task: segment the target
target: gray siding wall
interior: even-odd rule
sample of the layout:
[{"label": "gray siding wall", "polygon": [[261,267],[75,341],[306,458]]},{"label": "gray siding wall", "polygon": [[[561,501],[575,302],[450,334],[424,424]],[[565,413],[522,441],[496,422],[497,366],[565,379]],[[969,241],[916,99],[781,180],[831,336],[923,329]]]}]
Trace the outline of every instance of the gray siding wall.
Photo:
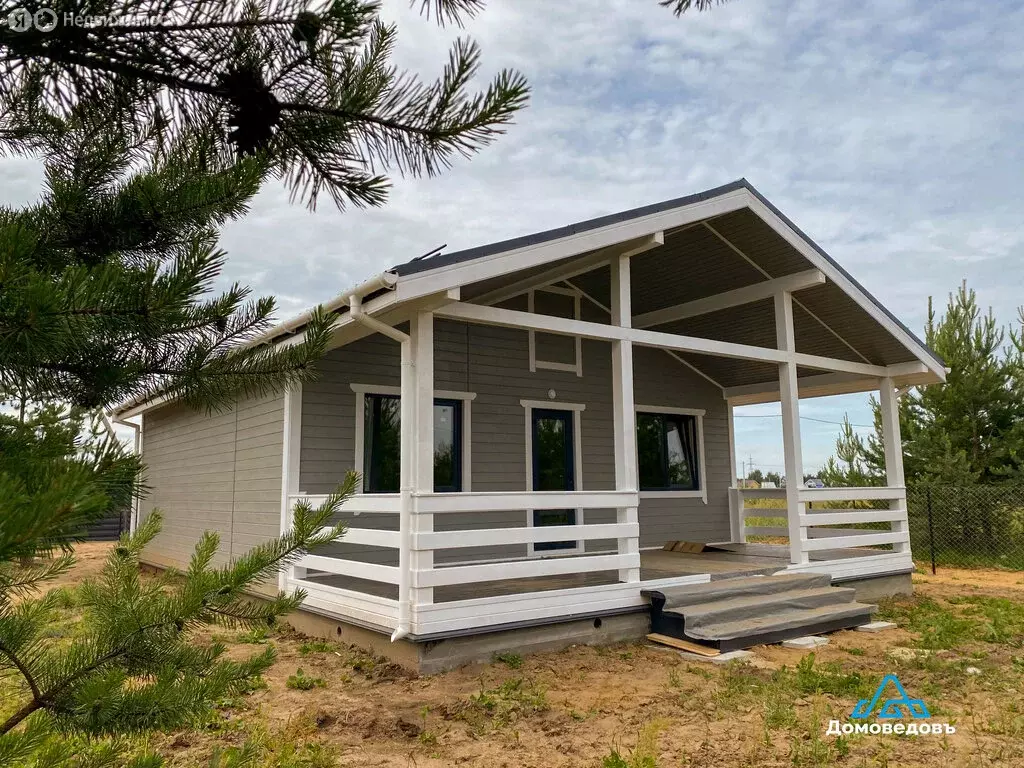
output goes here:
[{"label": "gray siding wall", "polygon": [[[239,402],[229,410],[210,415],[179,405],[170,405],[145,414],[143,422],[143,459],[150,491],[140,507],[143,518],[156,508],[163,512],[164,521],[161,533],[145,551],[145,561],[159,566],[185,566],[202,532],[209,530],[220,534],[220,545],[215,562],[220,564],[279,534],[283,424],[283,398],[281,394]],[[265,585],[260,591],[276,592],[276,585]]]},{"label": "gray siding wall", "polygon": [[[526,331],[437,320],[435,324],[435,389],[475,392],[471,408],[472,491],[515,491],[527,489],[524,399],[547,401],[549,389],[557,392],[553,402],[584,403],[581,424],[583,490],[614,489],[614,460],[611,388],[611,345],[606,342],[583,340],[583,378],[567,371],[529,370],[528,337]],[[705,409],[704,428],[708,504],[699,499],[642,498],[639,510],[642,547],[659,546],[668,540],[720,541],[729,539],[728,487],[731,479],[725,404],[720,391],[663,351],[636,347],[634,351],[635,402],[645,405]],[[399,344],[378,334],[330,352],[321,363],[321,377],[303,388],[300,489],[315,494],[330,492],[354,464],[356,397],[349,384],[399,386]],[[435,515],[436,530],[527,525],[526,512]],[[525,546],[453,550],[437,553],[437,562],[525,556]],[[340,544],[335,554],[389,564],[397,563],[396,551]],[[346,521],[358,527],[395,527],[395,516],[362,515]],[[614,510],[586,510],[587,522],[614,522]],[[589,542],[588,550],[609,549],[613,542]]]}]

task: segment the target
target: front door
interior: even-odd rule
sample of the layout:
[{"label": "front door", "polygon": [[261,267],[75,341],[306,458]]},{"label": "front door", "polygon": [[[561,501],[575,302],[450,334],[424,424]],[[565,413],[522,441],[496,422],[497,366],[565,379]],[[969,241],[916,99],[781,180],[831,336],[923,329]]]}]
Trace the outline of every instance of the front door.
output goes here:
[{"label": "front door", "polygon": [[[547,409],[532,409],[532,439],[533,489],[537,491],[575,491],[575,457],[573,411]],[[577,521],[576,509],[546,509],[532,511],[532,522],[533,526],[575,525]],[[556,542],[539,542],[532,545],[535,552],[566,550],[575,550],[579,543],[575,541],[560,541]]]}]

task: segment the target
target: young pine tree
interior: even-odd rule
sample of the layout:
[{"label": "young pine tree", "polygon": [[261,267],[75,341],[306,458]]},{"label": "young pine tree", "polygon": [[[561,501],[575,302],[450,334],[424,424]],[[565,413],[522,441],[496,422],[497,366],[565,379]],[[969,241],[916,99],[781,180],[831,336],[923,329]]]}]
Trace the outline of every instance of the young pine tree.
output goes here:
[{"label": "young pine tree", "polygon": [[[33,139],[46,161],[46,189],[36,205],[24,210],[0,209],[0,387],[14,407],[0,409],[0,765],[71,765],[75,735],[112,739],[99,749],[122,765],[117,738],[155,728],[175,727],[201,719],[215,700],[249,689],[273,658],[268,652],[241,662],[225,659],[223,646],[195,644],[194,630],[213,621],[259,627],[294,609],[304,597],[300,592],[257,604],[243,594],[309,550],[341,537],[343,530],[328,523],[354,485],[353,477],[319,509],[297,506],[293,531],[217,568],[211,564],[219,543],[215,534],[204,535],[186,573],[148,582],[139,580],[138,554],[160,527],[157,513],[112,551],[100,581],[81,585],[71,594],[40,590],[72,565],[71,546],[87,523],[126,507],[141,489],[139,460],[94,424],[99,411],[122,399],[162,393],[197,407],[224,407],[240,396],[265,393],[307,377],[325,345],[332,319],[318,312],[310,320],[305,341],[283,349],[245,344],[270,326],[273,301],[247,301],[248,291],[236,285],[212,295],[225,256],[216,246],[216,226],[241,214],[267,171],[259,157],[218,167],[201,139],[176,141],[154,152],[155,131],[112,135],[96,122],[97,109],[83,109],[49,121],[48,132]],[[69,623],[68,603],[80,617],[71,643],[52,628]]]},{"label": "young pine tree", "polygon": [[[1020,332],[999,325],[990,311],[984,315],[978,306],[975,292],[962,285],[948,300],[945,314],[937,318],[930,298],[925,340],[943,359],[950,370],[945,383],[911,389],[900,398],[900,421],[907,481],[961,486],[1021,480],[1024,475],[1024,348]],[[877,400],[872,397],[875,431],[864,440],[855,434],[847,422],[836,445],[837,454],[821,472],[830,485],[871,485],[883,482],[885,469],[880,410]],[[1024,309],[1020,321],[1024,327]]]}]

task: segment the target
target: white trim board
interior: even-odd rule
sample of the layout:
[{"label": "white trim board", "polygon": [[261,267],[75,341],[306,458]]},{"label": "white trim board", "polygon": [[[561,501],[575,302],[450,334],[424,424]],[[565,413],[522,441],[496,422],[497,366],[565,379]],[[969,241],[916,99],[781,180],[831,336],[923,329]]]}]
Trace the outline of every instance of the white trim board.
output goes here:
[{"label": "white trim board", "polygon": [[[353,453],[356,470],[362,477],[364,464],[365,426],[365,395],[371,394],[401,397],[400,387],[357,383],[351,383],[350,388],[355,394],[354,453]],[[462,452],[462,492],[471,491],[472,471],[471,453],[472,439],[472,401],[476,399],[476,393],[450,390],[434,390],[434,399],[458,400],[462,402],[461,446]],[[361,484],[358,495],[371,495],[376,496],[381,494],[364,494]]]}]

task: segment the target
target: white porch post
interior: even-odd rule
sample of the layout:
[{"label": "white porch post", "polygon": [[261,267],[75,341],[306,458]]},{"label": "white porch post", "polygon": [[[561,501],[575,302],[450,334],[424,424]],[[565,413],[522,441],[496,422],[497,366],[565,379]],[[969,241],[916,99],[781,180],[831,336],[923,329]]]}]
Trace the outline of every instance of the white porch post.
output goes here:
[{"label": "white porch post", "polygon": [[[890,488],[905,488],[905,479],[898,402],[895,385],[891,378],[883,378],[880,382],[879,394],[887,483]],[[890,501],[890,508],[903,511],[903,520],[891,523],[891,531],[908,533],[907,508],[905,491],[900,499]],[[910,552],[909,542],[893,543],[893,552]]]},{"label": "white porch post", "polygon": [[[433,313],[420,311],[412,320],[411,335],[414,348],[415,368],[415,447],[413,491],[416,496],[433,493],[434,475],[434,332]],[[420,586],[422,573],[433,569],[433,550],[421,550],[413,548],[411,552],[410,567],[412,572],[411,605],[414,622],[419,605],[433,604],[433,588]],[[419,533],[433,533],[433,515],[414,513],[412,517],[411,533],[414,543]]]},{"label": "white porch post", "polygon": [[399,550],[398,625],[391,637],[393,643],[410,632],[412,579],[411,574],[411,551],[413,507],[414,465],[416,434],[416,373],[412,338],[408,337],[401,342],[400,413],[400,504],[399,527],[400,546]]},{"label": "white porch post", "polygon": [[742,501],[739,495],[736,482],[737,476],[736,467],[734,407],[732,403],[727,401],[726,411],[729,446],[730,479],[728,493],[730,516],[730,541],[737,543],[746,543],[745,521],[742,512]]},{"label": "white porch post", "polygon": [[[809,556],[803,545],[806,539],[806,527],[801,526],[800,521],[805,506],[798,498],[803,482],[802,455],[799,412],[799,398],[796,360],[792,358],[779,364],[780,400],[782,417],[786,486],[787,514],[791,564],[801,564],[809,562]],[[777,348],[792,355],[795,351],[792,293],[787,292],[776,293],[774,301]]]},{"label": "white porch post", "polygon": [[[616,490],[638,491],[638,478],[633,373],[632,340],[623,339],[612,341],[612,372],[615,474]],[[630,265],[628,255],[611,259],[611,325],[629,328],[631,324]],[[617,539],[618,554],[639,554],[639,536]],[[623,507],[617,509],[617,523],[638,523],[638,507]],[[619,570],[619,582],[640,582],[640,568],[627,568]]]},{"label": "white porch post", "polygon": [[[301,440],[302,387],[300,382],[288,387],[283,395],[282,467],[281,476],[281,505],[280,534],[285,534],[292,528],[293,518],[293,508],[290,497],[300,492],[299,483]],[[279,574],[279,589],[287,590],[287,578],[300,579],[305,577],[306,569],[298,566],[292,566]]]}]

